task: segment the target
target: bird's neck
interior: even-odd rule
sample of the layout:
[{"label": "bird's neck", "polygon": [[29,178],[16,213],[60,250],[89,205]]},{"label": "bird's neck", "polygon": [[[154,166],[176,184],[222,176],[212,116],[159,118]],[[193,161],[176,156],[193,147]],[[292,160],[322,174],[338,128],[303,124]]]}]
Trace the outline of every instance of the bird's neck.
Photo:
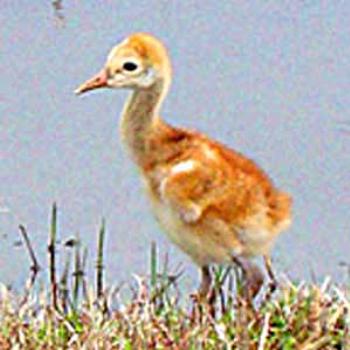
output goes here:
[{"label": "bird's neck", "polygon": [[163,123],[159,116],[159,111],[163,100],[167,92],[169,84],[164,80],[159,80],[151,86],[147,88],[135,90],[125,104],[121,119],[121,133],[123,142],[127,147],[133,158],[136,163],[141,166],[147,157],[149,152],[149,139],[154,133]]}]

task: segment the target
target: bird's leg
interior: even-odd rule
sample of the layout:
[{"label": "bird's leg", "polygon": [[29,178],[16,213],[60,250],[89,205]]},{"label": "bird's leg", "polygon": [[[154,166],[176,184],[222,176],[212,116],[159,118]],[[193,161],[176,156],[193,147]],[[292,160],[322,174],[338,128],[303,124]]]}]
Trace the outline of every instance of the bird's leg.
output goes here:
[{"label": "bird's leg", "polygon": [[212,288],[212,280],[209,266],[205,265],[200,268],[201,278],[201,282],[197,293],[192,294],[191,297],[194,302],[193,306],[192,317],[195,319],[201,319],[206,309],[213,318],[215,315],[215,297],[214,288]]},{"label": "bird's leg", "polygon": [[212,280],[210,271],[209,266],[202,266],[201,269],[201,282],[199,290],[199,295],[202,297],[207,298],[210,290]]},{"label": "bird's leg", "polygon": [[270,279],[270,288],[272,292],[276,289],[278,284],[277,279],[273,270],[272,265],[271,257],[268,255],[264,255],[263,258],[264,258],[264,262],[267,272],[268,275]]},{"label": "bird's leg", "polygon": [[209,314],[213,317],[215,317],[215,304],[216,296],[215,289],[212,285],[212,279],[209,266],[205,266],[201,267],[201,282],[199,292],[199,296],[200,300],[207,304]]},{"label": "bird's leg", "polygon": [[242,270],[243,274],[245,280],[243,288],[243,294],[245,298],[249,301],[253,300],[254,298],[259,292],[262,286],[264,279],[263,275],[259,267],[250,261],[242,257],[233,256],[232,258],[233,262],[239,266]]}]

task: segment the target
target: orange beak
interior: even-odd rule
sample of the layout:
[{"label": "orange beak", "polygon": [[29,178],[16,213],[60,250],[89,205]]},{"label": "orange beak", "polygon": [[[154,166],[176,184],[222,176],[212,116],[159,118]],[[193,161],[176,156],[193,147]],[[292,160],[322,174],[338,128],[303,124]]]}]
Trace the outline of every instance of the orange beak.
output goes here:
[{"label": "orange beak", "polygon": [[100,72],[93,77],[82,84],[75,90],[75,94],[79,95],[88,91],[101,88],[107,87],[107,78],[108,80],[107,74],[105,69],[102,69]]}]

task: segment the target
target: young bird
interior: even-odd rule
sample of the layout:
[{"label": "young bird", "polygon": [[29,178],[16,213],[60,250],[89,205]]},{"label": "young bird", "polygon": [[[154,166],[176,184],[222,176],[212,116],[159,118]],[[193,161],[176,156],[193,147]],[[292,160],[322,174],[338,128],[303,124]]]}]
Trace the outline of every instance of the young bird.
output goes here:
[{"label": "young bird", "polygon": [[291,222],[291,199],[289,195],[278,190],[269,178],[252,160],[199,132],[171,126],[162,120],[159,114],[162,103],[168,92],[172,75],[170,62],[166,49],[160,41],[151,35],[143,33],[137,33],[132,35],[111,50],[105,65],[97,75],[84,83],[76,90],[77,95],[98,88],[128,88],[132,92],[124,107],[121,117],[121,136],[146,185],[148,196],[155,216],[170,239],[186,253],[200,267],[202,274],[200,289],[200,295],[207,296],[211,285],[210,264],[237,264],[241,267],[245,280],[245,294],[253,298],[260,289],[263,282],[263,276],[260,270],[249,258],[262,254],[268,261],[268,254],[275,239],[282,231],[287,229]]}]

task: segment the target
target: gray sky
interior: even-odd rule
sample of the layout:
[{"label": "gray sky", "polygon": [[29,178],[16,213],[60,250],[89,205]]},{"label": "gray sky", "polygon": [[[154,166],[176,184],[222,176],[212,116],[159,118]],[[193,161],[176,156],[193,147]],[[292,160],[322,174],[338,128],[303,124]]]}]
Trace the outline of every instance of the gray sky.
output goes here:
[{"label": "gray sky", "polygon": [[151,216],[135,169],[121,147],[118,132],[118,118],[127,94],[123,91],[104,91],[80,98],[73,95],[74,88],[100,68],[110,48],[130,33],[137,31],[147,31],[161,38],[169,49],[174,68],[174,81],[162,112],[165,119],[173,124],[198,128],[257,161],[271,176],[278,186],[290,192],[295,199],[293,227],[279,239],[273,254],[278,270],[294,277],[309,277],[313,269],[319,277],[329,273],[340,280],[344,272],[338,266],[340,261],[349,261],[350,148],[350,134],[342,133],[338,125],[345,121],[350,122],[350,25],[350,3],[346,1],[155,1],[63,1],[64,26],[54,17],[51,1],[2,0],[0,16],[0,62],[2,76],[0,80],[0,206],[10,211],[0,213],[0,278],[9,282],[22,283],[27,272],[23,267],[28,261],[23,248],[13,248],[13,242],[18,239],[18,223],[25,224],[30,232],[41,259],[44,264],[48,214],[53,200],[58,201],[61,238],[68,237],[78,232],[92,250],[101,216],[107,217],[108,245],[107,249],[109,281],[127,280],[132,273],[144,273],[147,269],[150,240],[158,241],[163,253],[170,252],[171,264],[184,263],[189,281],[195,280],[195,271],[188,259],[167,241]]}]

